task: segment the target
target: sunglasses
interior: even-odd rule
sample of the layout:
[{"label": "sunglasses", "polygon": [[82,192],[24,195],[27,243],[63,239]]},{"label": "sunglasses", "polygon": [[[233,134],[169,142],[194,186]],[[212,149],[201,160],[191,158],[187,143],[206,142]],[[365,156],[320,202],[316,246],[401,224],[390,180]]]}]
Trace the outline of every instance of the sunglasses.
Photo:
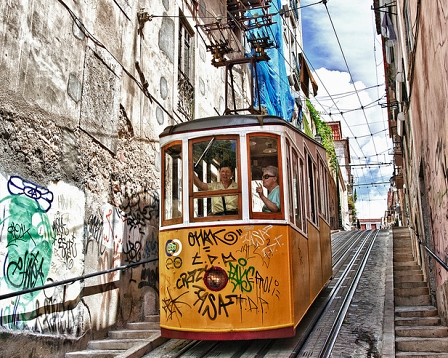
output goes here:
[{"label": "sunglasses", "polygon": [[269,179],[271,177],[275,177],[275,175],[272,175],[266,174],[261,177],[264,179]]}]

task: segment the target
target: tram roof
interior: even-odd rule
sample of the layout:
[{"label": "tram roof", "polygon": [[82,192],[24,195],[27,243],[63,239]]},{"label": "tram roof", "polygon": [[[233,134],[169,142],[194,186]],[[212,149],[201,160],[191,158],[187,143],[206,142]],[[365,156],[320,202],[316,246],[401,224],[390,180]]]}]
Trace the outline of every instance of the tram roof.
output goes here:
[{"label": "tram roof", "polygon": [[162,137],[169,135],[183,133],[183,132],[202,131],[219,128],[223,128],[268,125],[282,125],[287,126],[297,131],[298,129],[280,117],[265,115],[226,115],[224,116],[217,116],[198,119],[166,127],[160,135]]}]

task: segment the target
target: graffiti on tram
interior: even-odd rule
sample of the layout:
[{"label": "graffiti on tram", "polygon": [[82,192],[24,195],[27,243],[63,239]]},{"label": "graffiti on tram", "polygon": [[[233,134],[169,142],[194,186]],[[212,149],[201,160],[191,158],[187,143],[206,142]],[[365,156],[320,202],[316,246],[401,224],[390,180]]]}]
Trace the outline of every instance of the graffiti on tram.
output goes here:
[{"label": "graffiti on tram", "polygon": [[[167,293],[162,302],[163,309],[168,320],[173,319],[187,309],[195,309],[198,314],[214,320],[223,315],[229,317],[233,312],[237,312],[241,320],[245,318],[244,314],[265,314],[271,306],[280,300],[281,294],[280,283],[281,277],[277,277],[276,270],[270,273],[271,260],[283,246],[282,237],[271,225],[256,228],[252,226],[231,230],[221,228],[194,229],[188,232],[187,249],[191,255],[181,255],[184,250],[182,240],[177,239],[167,240],[165,247],[166,258],[165,265],[167,270],[176,270],[175,285],[166,288]],[[213,292],[207,290],[203,281],[204,275],[208,268],[218,264],[226,270],[228,277],[228,286],[231,292],[226,288],[225,293]]]}]

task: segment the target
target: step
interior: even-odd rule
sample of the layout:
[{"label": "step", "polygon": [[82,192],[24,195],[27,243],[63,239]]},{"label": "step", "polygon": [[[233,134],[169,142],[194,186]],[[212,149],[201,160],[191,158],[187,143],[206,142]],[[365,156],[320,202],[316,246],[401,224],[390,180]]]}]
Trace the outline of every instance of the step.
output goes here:
[{"label": "step", "polygon": [[160,323],[158,322],[144,321],[146,322],[138,322],[128,323],[126,327],[127,329],[132,330],[159,330],[160,328]]},{"label": "step", "polygon": [[394,295],[397,296],[406,297],[410,297],[422,295],[429,295],[429,291],[428,287],[413,287],[409,288],[394,288]]},{"label": "step", "polygon": [[117,356],[118,354],[123,353],[126,351],[124,350],[89,350],[87,349],[82,351],[72,352],[65,353],[65,358],[87,358],[85,357],[91,358],[89,357],[96,358],[113,358]]},{"label": "step", "polygon": [[160,315],[147,315],[149,316],[145,316],[145,321],[148,322],[156,322],[160,323]]},{"label": "step", "polygon": [[439,316],[431,316],[429,317],[395,317],[395,326],[436,326],[441,324],[441,320]]},{"label": "step", "polygon": [[448,352],[448,339],[444,338],[426,338],[404,337],[396,337],[395,342],[396,350],[400,351],[413,352],[437,352],[444,353]]},{"label": "step", "polygon": [[425,306],[400,306],[396,305],[395,308],[395,315],[399,317],[430,317],[437,316],[438,312],[437,308],[431,305]]},{"label": "step", "polygon": [[395,245],[398,245],[394,242],[393,252],[394,256],[398,254],[408,254],[412,255],[412,250],[411,245],[407,245],[407,247],[399,246],[398,247]]},{"label": "step", "polygon": [[412,358],[448,358],[448,353],[444,353],[424,352],[396,352],[395,357]]},{"label": "step", "polygon": [[410,235],[410,229],[407,227],[402,226],[400,227],[393,227],[392,229],[394,238],[403,235]]},{"label": "step", "polygon": [[144,339],[105,339],[101,340],[88,341],[87,349],[104,350],[126,350],[131,348],[136,345],[144,342]]},{"label": "step", "polygon": [[[154,349],[167,341],[169,339],[162,337],[159,330],[149,338],[141,339],[114,339],[108,338],[101,341],[110,346],[106,349],[101,345],[100,341],[93,341],[88,343],[93,345],[84,351],[70,352],[65,354],[65,358],[83,358],[87,357],[100,358],[107,358],[111,357],[118,358],[140,358]],[[129,347],[127,343],[124,344],[128,347],[125,349],[111,349],[111,347],[117,348],[120,346],[114,341],[131,342],[133,343]],[[96,347],[100,349],[92,349],[92,347]]]},{"label": "step", "polygon": [[108,335],[110,338],[115,339],[137,339],[148,338],[159,333],[161,331],[159,330],[141,330],[134,329],[130,330],[124,330],[110,331]]},{"label": "step", "polygon": [[420,269],[420,267],[418,263],[414,261],[409,261],[409,260],[407,261],[398,261],[394,263],[393,268],[394,269],[405,269],[409,267],[413,268],[413,269],[417,268]]},{"label": "step", "polygon": [[422,281],[418,281],[414,282],[405,281],[403,282],[396,282],[394,283],[394,287],[395,289],[399,289],[414,288],[427,287],[427,286],[426,282]]},{"label": "step", "polygon": [[421,295],[417,296],[395,296],[394,298],[396,307],[397,306],[427,306],[431,305],[431,300],[429,296],[430,295]]},{"label": "step", "polygon": [[411,326],[413,327],[405,326],[399,326],[395,328],[395,332],[396,336],[401,337],[406,337],[429,338],[437,338],[448,337],[448,331],[447,327],[439,326]]},{"label": "step", "polygon": [[158,334],[151,337],[151,339],[147,340],[143,343],[139,345],[136,345],[130,349],[129,349],[123,353],[117,355],[115,358],[140,358],[147,354],[159,346],[165,343],[169,339],[161,336],[160,331]]},{"label": "step", "polygon": [[394,278],[397,277],[399,278],[404,277],[420,276],[423,277],[423,274],[421,269],[419,268],[415,268],[417,269],[409,270],[394,270],[393,275],[394,273]]},{"label": "step", "polygon": [[420,273],[409,272],[405,273],[394,273],[394,282],[419,282],[424,281],[422,272],[420,270]]}]

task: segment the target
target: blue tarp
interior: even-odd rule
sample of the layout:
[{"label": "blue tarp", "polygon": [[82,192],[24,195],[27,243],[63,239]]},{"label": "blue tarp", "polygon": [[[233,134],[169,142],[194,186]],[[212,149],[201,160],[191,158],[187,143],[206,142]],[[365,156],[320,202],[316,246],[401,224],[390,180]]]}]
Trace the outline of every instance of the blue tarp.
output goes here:
[{"label": "blue tarp", "polygon": [[[269,61],[256,62],[256,66],[258,77],[258,87],[260,91],[260,99],[261,105],[267,109],[268,114],[278,116],[288,121],[291,121],[294,109],[294,99],[291,92],[287,76],[285,60],[283,48],[282,27],[282,20],[281,16],[278,12],[281,7],[281,0],[273,0],[270,6],[269,13],[275,14],[272,18],[274,24],[270,25],[269,28],[265,27],[257,28],[249,31],[247,36],[263,37],[267,36],[278,46],[266,50],[266,54],[270,57]],[[255,92],[254,107],[259,106],[257,93]],[[248,15],[257,13],[257,10],[251,10]],[[246,56],[253,56],[253,52]],[[254,89],[256,91],[256,85]]]}]

